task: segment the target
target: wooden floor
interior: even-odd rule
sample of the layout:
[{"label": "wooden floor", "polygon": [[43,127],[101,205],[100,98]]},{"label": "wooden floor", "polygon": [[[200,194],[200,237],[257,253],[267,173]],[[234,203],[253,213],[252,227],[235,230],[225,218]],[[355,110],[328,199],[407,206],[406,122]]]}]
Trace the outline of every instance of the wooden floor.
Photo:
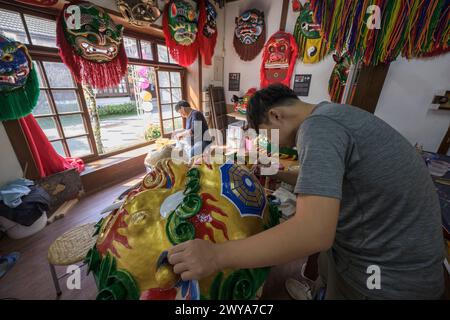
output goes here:
[{"label": "wooden floor", "polygon": [[[21,240],[11,240],[5,236],[0,242],[0,256],[15,251],[20,252],[21,256],[18,262],[0,281],[0,299],[57,299],[47,260],[47,250],[51,243],[60,235],[78,225],[98,221],[101,217],[98,213],[125,190],[136,183],[140,177],[136,177],[125,182],[108,188],[99,192],[81,199],[71,211],[63,218],[54,222],[35,235]],[[298,278],[303,259],[289,264],[273,268],[265,286],[263,299],[290,299],[284,287],[285,280],[289,277]],[[65,284],[66,278],[60,280],[62,291],[61,299],[81,299],[86,300],[95,299],[97,291],[92,275],[86,276],[85,268],[82,269],[81,290],[68,290]],[[57,267],[58,274],[64,274],[65,267]]]}]

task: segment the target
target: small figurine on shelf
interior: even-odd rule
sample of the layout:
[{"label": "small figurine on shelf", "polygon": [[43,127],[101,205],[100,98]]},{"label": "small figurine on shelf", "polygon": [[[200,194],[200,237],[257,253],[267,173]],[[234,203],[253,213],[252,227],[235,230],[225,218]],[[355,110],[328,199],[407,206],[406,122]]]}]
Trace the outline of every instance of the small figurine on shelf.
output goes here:
[{"label": "small figurine on shelf", "polygon": [[248,90],[244,96],[240,97],[233,95],[232,101],[234,104],[234,110],[239,113],[245,115],[246,113],[248,103],[250,99],[256,91],[256,88],[252,88]]}]

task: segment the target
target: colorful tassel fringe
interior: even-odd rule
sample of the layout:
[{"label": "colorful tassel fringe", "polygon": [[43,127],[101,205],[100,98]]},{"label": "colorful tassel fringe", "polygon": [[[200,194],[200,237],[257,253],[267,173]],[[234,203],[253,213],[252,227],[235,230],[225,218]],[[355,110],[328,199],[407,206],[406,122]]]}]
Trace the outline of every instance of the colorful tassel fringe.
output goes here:
[{"label": "colorful tassel fringe", "polygon": [[[321,31],[326,43],[326,52],[336,50],[340,55],[346,50],[354,63],[361,59],[365,65],[377,65],[381,63],[388,63],[394,60],[400,55],[408,59],[434,56],[450,51],[450,0],[364,0],[310,0],[316,22],[321,25]],[[380,22],[380,28],[369,28],[368,23],[373,17],[378,18]],[[372,16],[376,12],[369,10],[373,4],[379,7],[380,17]]]}]

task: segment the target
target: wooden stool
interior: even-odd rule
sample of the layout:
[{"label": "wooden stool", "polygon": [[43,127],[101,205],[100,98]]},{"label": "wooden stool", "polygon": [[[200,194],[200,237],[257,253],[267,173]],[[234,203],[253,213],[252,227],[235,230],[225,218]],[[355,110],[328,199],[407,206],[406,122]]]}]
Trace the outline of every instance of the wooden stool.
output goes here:
[{"label": "wooden stool", "polygon": [[58,277],[55,269],[55,265],[62,266],[66,266],[78,263],[84,260],[88,252],[96,243],[97,237],[92,235],[95,233],[95,223],[78,226],[73,229],[68,231],[56,239],[51,245],[48,250],[48,258],[50,269],[57,294],[58,297],[62,294],[59,284],[59,279],[60,279],[68,275],[68,274]]}]

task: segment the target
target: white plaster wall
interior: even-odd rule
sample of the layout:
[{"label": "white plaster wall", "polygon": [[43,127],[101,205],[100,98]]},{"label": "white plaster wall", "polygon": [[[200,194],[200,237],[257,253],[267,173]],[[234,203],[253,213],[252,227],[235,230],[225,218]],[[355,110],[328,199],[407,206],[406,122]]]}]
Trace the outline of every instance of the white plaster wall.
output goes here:
[{"label": "white plaster wall", "polygon": [[413,144],[417,143],[422,144],[425,150],[436,152],[450,124],[450,110],[431,110],[430,105],[436,90],[446,89],[450,91],[450,53],[441,56],[424,60],[408,60],[400,58],[391,64],[375,113],[379,117],[388,123],[397,130]]}]

